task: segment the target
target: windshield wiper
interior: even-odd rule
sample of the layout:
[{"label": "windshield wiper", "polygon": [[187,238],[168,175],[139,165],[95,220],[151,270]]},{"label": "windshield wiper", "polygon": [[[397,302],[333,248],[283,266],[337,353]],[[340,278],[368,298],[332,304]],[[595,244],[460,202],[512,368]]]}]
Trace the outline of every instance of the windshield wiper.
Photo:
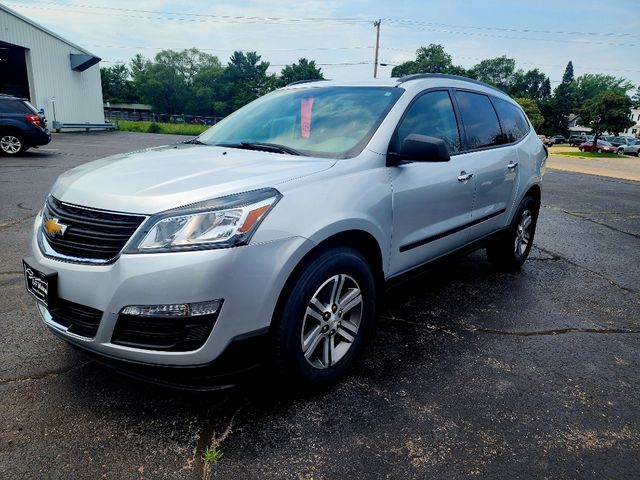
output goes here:
[{"label": "windshield wiper", "polygon": [[197,138],[192,138],[194,139],[187,140],[182,143],[187,144],[192,144],[205,145],[209,145],[206,143],[201,141]]},{"label": "windshield wiper", "polygon": [[219,146],[233,148],[242,148],[252,150],[257,150],[270,152],[277,153],[283,153],[293,155],[301,155],[300,152],[292,148],[283,145],[271,143],[263,142],[246,142],[244,141],[239,143],[226,143],[216,144]]}]

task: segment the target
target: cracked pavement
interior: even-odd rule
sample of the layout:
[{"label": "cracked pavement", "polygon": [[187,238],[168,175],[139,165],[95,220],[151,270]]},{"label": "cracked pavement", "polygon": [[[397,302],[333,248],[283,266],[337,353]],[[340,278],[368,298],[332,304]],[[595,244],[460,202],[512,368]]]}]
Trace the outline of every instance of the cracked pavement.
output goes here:
[{"label": "cracked pavement", "polygon": [[[203,394],[172,391],[130,380],[94,363],[50,334],[41,323],[23,284],[20,259],[27,254],[32,220],[56,176],[68,168],[108,154],[173,141],[176,137],[119,132],[55,135],[52,144],[18,159],[0,158],[0,320],[3,328],[0,370],[0,478],[96,479],[318,478],[638,478],[640,474],[640,276],[640,183],[557,171],[548,172],[543,189],[543,207],[531,257],[518,274],[502,274],[491,269],[480,251],[389,290],[360,360],[346,380],[322,392],[277,392],[267,375],[232,391]],[[207,446],[218,448],[224,455],[217,464],[205,466],[200,457]]]}]

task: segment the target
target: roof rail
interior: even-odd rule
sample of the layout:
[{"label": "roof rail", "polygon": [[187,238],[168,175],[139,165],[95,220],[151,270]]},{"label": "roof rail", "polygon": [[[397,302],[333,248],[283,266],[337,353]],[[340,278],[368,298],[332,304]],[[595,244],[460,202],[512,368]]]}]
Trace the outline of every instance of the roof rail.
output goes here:
[{"label": "roof rail", "polygon": [[290,86],[301,84],[308,83],[323,81],[328,81],[328,79],[323,79],[325,78],[321,79],[314,79],[300,80],[292,82],[286,85],[287,87]]},{"label": "roof rail", "polygon": [[412,74],[403,76],[398,79],[398,85],[408,81],[421,79],[438,78],[445,78],[469,82],[489,88],[505,94],[507,93],[494,86],[481,81],[462,76],[450,74],[436,73],[421,73],[417,74]]}]

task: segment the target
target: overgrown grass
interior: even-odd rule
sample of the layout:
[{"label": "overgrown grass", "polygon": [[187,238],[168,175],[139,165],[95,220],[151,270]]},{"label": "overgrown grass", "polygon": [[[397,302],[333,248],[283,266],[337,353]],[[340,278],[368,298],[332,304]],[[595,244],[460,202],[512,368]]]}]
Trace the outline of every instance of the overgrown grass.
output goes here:
[{"label": "overgrown grass", "polygon": [[561,156],[577,157],[592,158],[619,158],[620,156],[616,154],[605,153],[595,152],[582,152],[579,151],[575,152],[552,152],[552,155]]},{"label": "overgrown grass", "polygon": [[223,454],[220,450],[211,447],[207,447],[204,451],[202,457],[205,464],[213,464],[218,462],[222,458]]},{"label": "overgrown grass", "polygon": [[118,130],[145,133],[156,133],[182,135],[196,136],[206,130],[209,126],[196,124],[166,123],[162,123],[143,121],[137,121],[119,120],[115,122],[118,126]]}]

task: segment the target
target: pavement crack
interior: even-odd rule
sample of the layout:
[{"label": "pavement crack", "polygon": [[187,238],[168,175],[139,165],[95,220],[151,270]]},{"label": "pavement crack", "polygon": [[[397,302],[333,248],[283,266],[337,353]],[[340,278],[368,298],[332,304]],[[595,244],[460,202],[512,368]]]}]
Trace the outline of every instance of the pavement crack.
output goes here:
[{"label": "pavement crack", "polygon": [[89,360],[80,364],[43,373],[39,375],[18,377],[8,380],[0,381],[0,386],[24,383],[39,380],[53,378],[60,376],[73,371],[78,370],[82,368],[93,361]]},{"label": "pavement crack", "polygon": [[[599,225],[616,232],[619,233],[631,236],[635,238],[640,238],[640,235],[635,233],[622,230],[612,226],[605,223],[591,218],[586,215],[599,213],[604,214],[605,212],[574,212],[562,209],[562,208],[552,206],[548,206],[553,210],[558,211],[574,217],[576,217],[590,222]],[[606,214],[613,215],[616,213],[607,211]],[[624,216],[621,213],[620,216]]]},{"label": "pavement crack", "polygon": [[529,337],[530,336],[551,336],[572,333],[612,334],[640,334],[640,330],[621,329],[601,328],[566,328],[535,331],[506,331],[494,329],[482,328],[469,328],[468,331],[475,332],[498,335],[517,336]]},{"label": "pavement crack", "polygon": [[603,274],[587,267],[549,250],[543,248],[539,246],[536,246],[539,250],[555,258],[566,262],[574,266],[590,273],[608,282],[612,285],[622,290],[633,294],[637,294],[639,292],[637,291],[619,284],[615,281]]},{"label": "pavement crack", "polygon": [[34,214],[24,217],[17,219],[11,220],[1,223],[0,224],[0,231],[11,227],[33,218],[38,214],[34,212]]},{"label": "pavement crack", "polygon": [[0,276],[10,276],[23,275],[23,272],[21,271],[7,271],[5,272],[0,272]]},{"label": "pavement crack", "polygon": [[[215,449],[219,449],[233,431],[234,422],[237,416],[250,402],[246,401],[235,410],[230,418],[226,426],[220,436],[216,435],[215,428],[213,423],[208,424],[203,430],[196,448],[196,455],[199,455],[198,460],[202,468],[202,472],[201,479],[206,480],[211,479],[213,464],[204,462],[202,456],[206,448]],[[229,399],[234,397],[228,397],[217,407],[222,407]],[[207,410],[207,418],[210,418],[211,409]]]}]

